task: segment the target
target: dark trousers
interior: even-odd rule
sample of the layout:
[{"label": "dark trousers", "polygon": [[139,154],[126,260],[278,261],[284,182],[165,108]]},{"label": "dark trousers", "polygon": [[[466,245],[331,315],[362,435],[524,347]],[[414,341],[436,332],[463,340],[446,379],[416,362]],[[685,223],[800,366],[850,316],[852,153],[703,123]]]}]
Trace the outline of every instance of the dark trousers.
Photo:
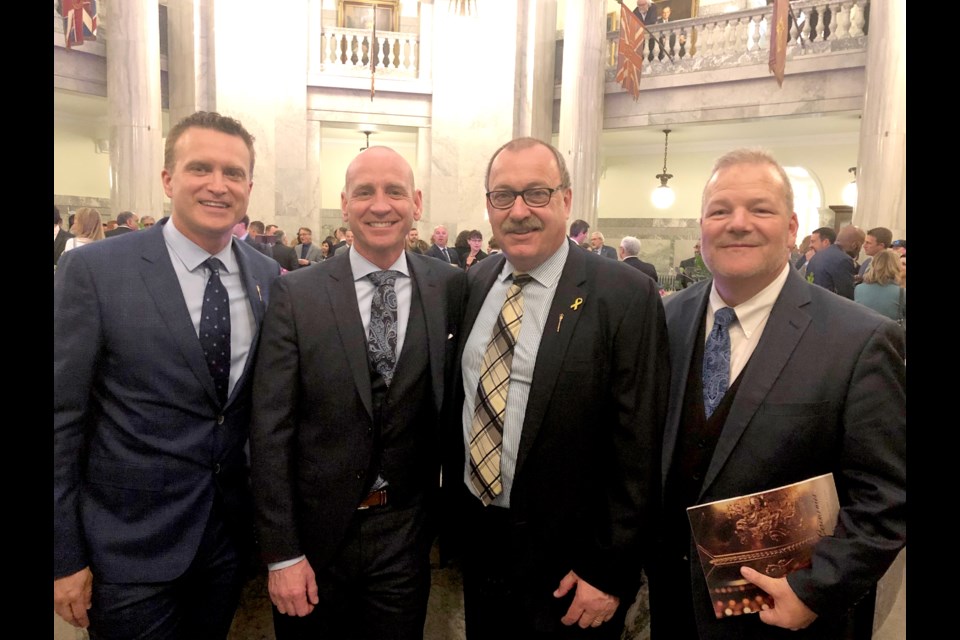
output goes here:
[{"label": "dark trousers", "polygon": [[598,628],[581,629],[578,625],[567,626],[560,622],[573,600],[573,590],[562,598],[554,598],[553,593],[566,573],[574,567],[546,571],[541,563],[533,559],[528,541],[526,524],[515,522],[508,508],[486,507],[464,489],[464,544],[462,551],[466,632],[468,640],[501,640],[505,638],[546,639],[588,638],[619,639],[624,626],[626,611],[633,602],[622,601],[613,618]]},{"label": "dark trousers", "polygon": [[245,577],[245,558],[219,516],[219,509],[215,506],[200,543],[196,557],[183,575],[170,582],[138,584],[116,584],[99,581],[94,567],[92,607],[89,612],[91,639],[98,640],[181,640],[226,638],[238,605]]},{"label": "dark trousers", "polygon": [[404,506],[389,505],[358,511],[348,529],[337,557],[326,567],[314,567],[319,591],[319,602],[309,616],[299,618],[281,614],[273,607],[276,636],[278,640],[422,640],[430,586],[430,545],[432,541],[426,522],[426,510],[421,499]]}]

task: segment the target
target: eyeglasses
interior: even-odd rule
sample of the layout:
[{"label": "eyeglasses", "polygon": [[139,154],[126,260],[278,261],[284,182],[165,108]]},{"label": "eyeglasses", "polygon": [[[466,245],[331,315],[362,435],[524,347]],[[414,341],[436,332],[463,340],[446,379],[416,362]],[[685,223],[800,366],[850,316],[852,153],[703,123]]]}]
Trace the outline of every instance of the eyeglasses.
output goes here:
[{"label": "eyeglasses", "polygon": [[547,205],[555,192],[565,188],[562,184],[555,188],[548,188],[540,187],[527,189],[522,191],[502,190],[491,191],[486,193],[487,199],[491,206],[497,209],[508,209],[513,206],[518,196],[522,198],[525,204],[531,207],[541,207]]}]

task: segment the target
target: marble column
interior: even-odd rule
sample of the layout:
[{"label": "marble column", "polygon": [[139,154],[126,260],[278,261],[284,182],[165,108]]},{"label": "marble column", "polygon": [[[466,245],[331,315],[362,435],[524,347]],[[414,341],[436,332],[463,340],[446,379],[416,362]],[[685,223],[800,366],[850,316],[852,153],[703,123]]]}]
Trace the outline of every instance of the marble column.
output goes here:
[{"label": "marble column", "polygon": [[560,152],[564,154],[571,175],[573,196],[571,219],[583,219],[596,229],[600,159],[600,136],[602,128],[604,97],[603,92],[604,78],[605,4],[601,2],[567,2],[565,16],[560,113],[558,144]]},{"label": "marble column", "polygon": [[853,219],[854,223],[865,230],[878,226],[891,228],[895,239],[906,237],[906,6],[898,0],[873,0],[870,5],[864,104],[860,129],[858,185],[858,200]]},{"label": "marble column", "polygon": [[291,0],[271,4],[269,12],[264,10],[263,3],[252,0],[232,0],[228,2],[215,2],[213,8],[215,29],[214,50],[215,105],[220,113],[239,119],[255,138],[256,164],[248,215],[253,219],[281,225],[285,230],[303,224],[319,229],[319,211],[310,211],[307,162],[306,68],[307,64],[308,0]]},{"label": "marble column", "polygon": [[[425,191],[424,219],[418,227],[427,230],[445,223],[452,238],[462,229],[479,229],[486,238],[490,232],[486,217],[483,180],[487,162],[493,151],[513,137],[516,88],[514,76],[517,63],[517,0],[481,2],[478,10],[471,15],[462,16],[448,8],[448,3],[442,0],[433,2],[433,32],[423,37],[433,37],[432,77],[434,86],[444,89],[433,94],[431,109],[429,191]],[[421,7],[421,16],[428,6],[425,2]]]},{"label": "marble column", "polygon": [[212,0],[167,0],[168,38],[167,71],[168,84],[169,120],[172,125],[198,110],[210,111],[215,110],[215,79],[212,67],[214,30],[212,25],[213,15]]},{"label": "marble column", "polygon": [[110,131],[110,153],[111,203],[114,214],[127,210],[133,211],[140,216],[149,215],[156,217],[163,215],[164,196],[160,177],[162,165],[162,122],[160,76],[159,22],[158,4],[149,2],[111,2],[108,9],[109,35],[106,46],[108,118]]},{"label": "marble column", "polygon": [[518,44],[516,72],[517,92],[514,120],[514,137],[529,136],[547,142],[552,142],[552,119],[554,99],[554,73],[556,42],[557,0],[534,0],[529,2],[520,2],[518,8],[517,40]]}]

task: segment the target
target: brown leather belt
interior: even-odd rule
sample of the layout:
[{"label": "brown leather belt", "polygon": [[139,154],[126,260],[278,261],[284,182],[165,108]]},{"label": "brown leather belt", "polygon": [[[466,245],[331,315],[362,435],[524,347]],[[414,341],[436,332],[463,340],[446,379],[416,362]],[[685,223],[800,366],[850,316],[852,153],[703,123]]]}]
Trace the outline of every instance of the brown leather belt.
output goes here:
[{"label": "brown leather belt", "polygon": [[372,492],[363,500],[362,500],[357,509],[362,510],[368,509],[372,507],[377,507],[387,505],[388,499],[387,488],[383,488]]}]

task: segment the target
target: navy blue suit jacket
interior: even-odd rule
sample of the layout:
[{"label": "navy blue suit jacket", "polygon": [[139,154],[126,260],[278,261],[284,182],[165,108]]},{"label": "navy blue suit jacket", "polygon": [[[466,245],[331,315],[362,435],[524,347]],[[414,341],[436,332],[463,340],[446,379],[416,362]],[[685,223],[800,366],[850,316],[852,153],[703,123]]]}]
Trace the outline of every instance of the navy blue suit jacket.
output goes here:
[{"label": "navy blue suit jacket", "polygon": [[151,229],[80,247],[62,256],[54,282],[54,578],[68,576],[89,565],[98,580],[121,583],[170,581],[182,574],[193,560],[217,494],[225,520],[249,527],[249,488],[245,447],[248,436],[252,372],[259,330],[272,280],[279,274],[279,265],[243,242],[232,243],[257,327],[246,366],[225,407],[219,405],[213,383],[164,240],[163,221]]},{"label": "navy blue suit jacket", "polygon": [[857,273],[857,269],[852,258],[845,253],[839,245],[833,244],[825,249],[817,252],[808,262],[806,272],[808,276],[813,275],[813,284],[817,285],[853,301],[854,293],[854,277]]}]

